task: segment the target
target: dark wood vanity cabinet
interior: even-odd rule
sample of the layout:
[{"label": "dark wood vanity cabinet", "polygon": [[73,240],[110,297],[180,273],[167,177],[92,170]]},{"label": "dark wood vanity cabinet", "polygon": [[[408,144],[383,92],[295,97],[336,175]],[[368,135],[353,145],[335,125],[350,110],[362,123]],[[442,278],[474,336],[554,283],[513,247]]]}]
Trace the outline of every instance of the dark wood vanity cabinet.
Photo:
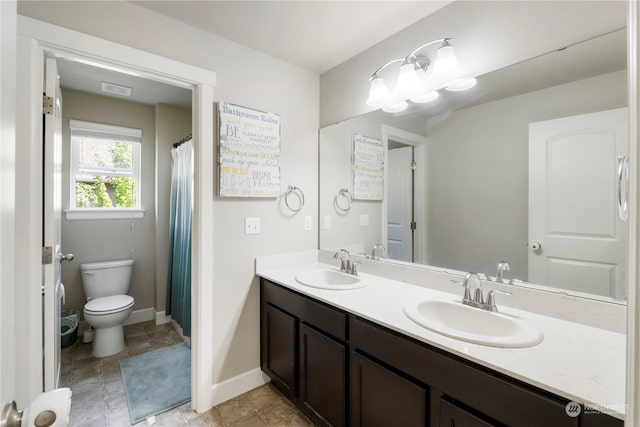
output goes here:
[{"label": "dark wood vanity cabinet", "polygon": [[427,425],[428,405],[428,392],[426,388],[409,380],[385,367],[356,352],[351,352],[350,409],[350,426],[384,427],[388,426],[421,427]]},{"label": "dark wood vanity cabinet", "polygon": [[346,414],[347,396],[347,348],[345,343],[347,318],[346,314],[326,305],[303,296],[262,279],[261,284],[261,369],[272,378],[272,382],[313,420],[319,425],[347,426]]},{"label": "dark wood vanity cabinet", "polygon": [[318,425],[373,427],[401,426],[466,427],[510,426],[518,427],[538,426],[569,427],[623,427],[622,421],[603,414],[584,413],[577,417],[569,417],[566,412],[567,400],[476,364],[366,320],[357,317],[261,278],[261,364],[263,371],[271,377],[274,385],[280,389]]}]

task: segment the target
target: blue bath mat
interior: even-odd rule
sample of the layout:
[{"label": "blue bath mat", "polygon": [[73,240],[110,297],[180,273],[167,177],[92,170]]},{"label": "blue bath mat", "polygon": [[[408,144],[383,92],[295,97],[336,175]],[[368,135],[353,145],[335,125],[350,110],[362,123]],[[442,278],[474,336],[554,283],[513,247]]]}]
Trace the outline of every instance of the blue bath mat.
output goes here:
[{"label": "blue bath mat", "polygon": [[191,400],[191,355],[189,347],[185,342],[171,346],[162,348],[119,361],[131,420],[134,424],[149,417],[176,407]]}]

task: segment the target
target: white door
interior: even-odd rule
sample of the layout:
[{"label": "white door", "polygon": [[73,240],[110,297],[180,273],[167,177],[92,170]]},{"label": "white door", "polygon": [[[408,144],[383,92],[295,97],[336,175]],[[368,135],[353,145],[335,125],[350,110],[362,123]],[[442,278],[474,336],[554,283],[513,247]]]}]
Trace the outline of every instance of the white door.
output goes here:
[{"label": "white door", "polygon": [[43,249],[50,248],[52,256],[48,261],[43,254],[43,289],[44,293],[43,308],[44,374],[44,387],[46,391],[57,388],[59,383],[60,363],[60,299],[65,291],[60,281],[61,273],[61,263],[65,258],[61,250],[61,198],[62,136],[61,95],[56,60],[48,57],[45,64],[45,96],[49,99],[50,109],[45,107],[44,122],[43,209]]},{"label": "white door", "polygon": [[617,204],[619,185],[619,157],[628,155],[628,128],[627,109],[623,108],[529,124],[529,282],[618,298],[625,298],[627,223],[619,218]]},{"label": "white door", "polygon": [[387,206],[388,213],[387,218],[387,242],[388,258],[413,262],[413,244],[411,223],[413,219],[413,190],[412,175],[413,147],[404,147],[388,150],[388,190],[387,195],[388,199]]}]

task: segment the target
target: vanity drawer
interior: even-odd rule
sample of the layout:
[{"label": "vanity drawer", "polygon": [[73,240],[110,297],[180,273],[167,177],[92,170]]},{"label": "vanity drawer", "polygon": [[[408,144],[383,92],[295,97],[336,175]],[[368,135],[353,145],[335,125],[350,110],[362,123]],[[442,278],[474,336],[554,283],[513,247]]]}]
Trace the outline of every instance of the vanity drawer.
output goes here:
[{"label": "vanity drawer", "polygon": [[350,317],[349,324],[351,350],[356,349],[433,388],[501,423],[517,426],[578,426],[578,419],[567,416],[565,408],[568,402],[542,391],[507,378],[424,344],[358,318]]},{"label": "vanity drawer", "polygon": [[263,304],[269,304],[278,308],[298,318],[303,322],[310,325],[339,340],[346,341],[346,314],[320,302],[312,300],[288,288],[284,288],[265,279],[261,278],[261,300]]}]

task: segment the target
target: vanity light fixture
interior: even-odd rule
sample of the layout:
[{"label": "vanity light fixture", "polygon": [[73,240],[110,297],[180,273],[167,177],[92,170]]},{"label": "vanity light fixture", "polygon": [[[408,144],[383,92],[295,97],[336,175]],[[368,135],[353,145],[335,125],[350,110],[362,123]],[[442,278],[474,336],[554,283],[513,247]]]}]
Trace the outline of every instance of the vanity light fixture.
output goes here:
[{"label": "vanity light fixture", "polygon": [[[370,88],[367,105],[378,108],[382,108],[385,112],[396,113],[405,110],[409,105],[408,101],[415,103],[427,103],[436,100],[439,96],[439,90],[443,88],[450,91],[462,91],[470,89],[478,83],[474,77],[464,77],[449,37],[431,41],[417,48],[405,57],[392,60],[378,68],[369,78]],[[390,91],[379,73],[396,62],[401,64],[394,89]],[[428,56],[417,54],[422,50],[433,45],[440,45],[435,52],[435,58],[432,62]]]}]

